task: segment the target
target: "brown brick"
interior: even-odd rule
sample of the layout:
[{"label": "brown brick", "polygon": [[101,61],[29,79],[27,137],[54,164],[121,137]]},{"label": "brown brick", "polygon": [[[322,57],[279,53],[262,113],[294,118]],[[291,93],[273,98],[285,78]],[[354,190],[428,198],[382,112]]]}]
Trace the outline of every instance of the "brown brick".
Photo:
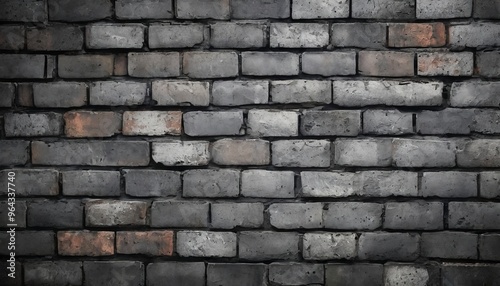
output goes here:
[{"label": "brown brick", "polygon": [[474,56],[472,52],[449,53],[443,52],[434,52],[430,53],[418,53],[418,75],[425,76],[471,76],[473,73]]},{"label": "brown brick", "polygon": [[64,114],[65,126],[65,134],[69,137],[109,137],[120,132],[122,121],[121,114],[113,112],[101,112],[81,111],[76,112],[68,112]]},{"label": "brown brick", "polygon": [[389,37],[388,44],[389,47],[440,47],[446,45],[446,26],[442,23],[405,23],[403,24],[393,24],[389,25],[388,36]]},{"label": "brown brick", "polygon": [[151,256],[171,256],[173,253],[173,241],[174,231],[143,231],[139,232],[133,231],[121,231],[116,233],[116,241],[117,253],[122,254],[143,254]]},{"label": "brown brick", "polygon": [[358,70],[360,74],[370,76],[400,77],[407,76],[414,76],[414,53],[385,51],[360,51],[358,55]]},{"label": "brown brick", "polygon": [[27,39],[27,46],[28,50],[43,51],[60,51],[81,50],[83,46],[83,32],[79,27],[66,25],[54,25],[52,26],[48,26],[41,28],[29,28],[26,35]]},{"label": "brown brick", "polygon": [[17,92],[18,90],[17,104],[21,106],[28,107],[33,107],[34,103],[33,96],[33,88],[32,84],[20,83],[21,84],[18,84]]},{"label": "brown brick", "polygon": [[180,135],[182,127],[182,111],[126,111],[123,116],[123,135],[145,135],[150,136],[173,135]]},{"label": "brown brick", "polygon": [[58,242],[58,251],[59,255],[72,256],[102,256],[113,255],[115,251],[114,246],[115,233],[107,231],[99,231],[95,232],[87,231],[65,231],[61,232],[58,232],[57,236]]},{"label": "brown brick", "polygon": [[116,54],[114,60],[114,70],[113,74],[116,76],[126,76],[128,73],[128,58],[127,54]]}]

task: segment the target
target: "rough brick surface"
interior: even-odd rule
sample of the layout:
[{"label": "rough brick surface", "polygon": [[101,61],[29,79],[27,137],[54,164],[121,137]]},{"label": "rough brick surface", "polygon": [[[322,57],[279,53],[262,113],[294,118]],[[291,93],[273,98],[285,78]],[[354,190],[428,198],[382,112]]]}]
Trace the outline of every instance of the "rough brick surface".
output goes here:
[{"label": "rough brick surface", "polygon": [[147,285],[156,286],[164,285],[163,284],[166,279],[170,283],[174,283],[180,285],[184,285],[201,286],[205,285],[205,264],[202,262],[157,262],[148,264],[146,272],[147,272]]},{"label": "rough brick surface", "polygon": [[362,51],[358,53],[358,70],[361,75],[391,77],[398,77],[413,76],[414,72],[414,53],[397,52]]},{"label": "rough brick surface", "polygon": [[149,27],[149,37],[148,39],[150,48],[177,48],[192,47],[200,44],[205,40],[204,31],[204,26],[200,24],[196,24],[151,24]]},{"label": "rough brick surface", "polygon": [[58,245],[58,254],[65,256],[102,256],[113,255],[115,251],[114,244],[115,236],[115,232],[103,231],[63,231],[57,233]]},{"label": "rough brick surface", "polygon": [[446,26],[442,23],[430,23],[428,24],[390,24],[388,30],[388,47],[440,47],[446,45]]},{"label": "rough brick surface", "polygon": [[172,4],[175,1],[171,0],[141,0],[137,1],[129,0],[119,0],[115,2],[115,12],[117,17],[121,19],[158,19],[173,18],[173,13],[174,15]]},{"label": "rough brick surface", "polygon": [[120,254],[143,254],[151,256],[169,256],[173,254],[173,241],[174,233],[171,231],[144,231],[140,232],[126,231],[121,231],[116,233],[116,252]]},{"label": "rough brick surface", "polygon": [[268,103],[269,93],[269,83],[266,81],[214,81],[211,96],[211,104],[219,106],[237,106],[241,105],[264,104]]},{"label": "rough brick surface", "polygon": [[179,141],[175,142],[160,142],[152,144],[152,159],[156,162],[168,166],[174,166],[178,165],[183,166],[190,166],[207,165],[210,158],[210,155],[208,151],[208,142],[202,141]]},{"label": "rough brick surface", "polygon": [[112,112],[90,112],[85,111],[81,112],[68,112],[64,114],[65,130],[64,132],[67,137],[76,137],[80,138],[85,137],[110,137],[121,132],[122,118],[120,114]]},{"label": "rough brick surface", "polygon": [[169,112],[153,111],[138,111],[134,112],[124,112],[123,117],[123,135],[146,135],[150,136],[173,135],[180,135],[182,128],[182,112],[174,111]]},{"label": "rough brick surface", "polygon": [[227,232],[190,231],[181,231],[177,233],[177,251],[180,256],[187,257],[236,257],[237,237],[235,233]]},{"label": "rough brick surface", "polygon": [[298,23],[294,24],[276,23],[272,23],[270,27],[270,46],[276,48],[319,48],[328,45],[329,39],[328,26],[324,24],[316,24]]},{"label": "rough brick surface", "polygon": [[94,227],[113,226],[142,225],[146,224],[146,215],[148,208],[147,202],[137,201],[126,201],[104,200],[96,200],[94,201],[90,201],[85,204],[86,222],[85,221],[86,226]]},{"label": "rough brick surface", "polygon": [[80,28],[76,26],[55,25],[40,29],[33,28],[27,30],[26,34],[28,50],[43,51],[62,51],[81,50],[83,43],[83,32]]},{"label": "rough brick surface", "polygon": [[259,48],[267,46],[267,29],[266,25],[250,23],[217,23],[210,26],[211,34],[210,43],[212,47],[219,48]]},{"label": "rough brick surface", "polygon": [[58,108],[79,107],[87,104],[87,85],[83,83],[71,82],[58,82],[54,83],[37,83],[33,84],[33,94],[34,106],[44,108],[51,107]]},{"label": "rough brick surface", "polygon": [[119,196],[121,192],[120,187],[120,173],[116,171],[66,171],[62,173],[62,182],[63,194],[69,196],[101,196],[105,197],[110,196]]},{"label": "rough brick surface", "polygon": [[208,106],[210,97],[209,88],[209,82],[173,81],[165,81],[161,80],[159,81],[154,81],[152,85],[152,98],[159,106],[175,106],[179,105],[196,106]]},{"label": "rough brick surface", "polygon": [[352,233],[306,233],[303,238],[303,255],[305,260],[319,260],[342,259],[353,259],[356,255],[356,236]]},{"label": "rough brick surface", "polygon": [[56,136],[62,134],[62,118],[61,114],[53,113],[24,114],[17,113],[9,113],[4,115],[5,133],[6,137],[27,137],[50,136]]},{"label": "rough brick surface", "polygon": [[208,227],[209,208],[209,203],[187,202],[163,201],[156,201],[152,203],[151,212],[151,227]]}]

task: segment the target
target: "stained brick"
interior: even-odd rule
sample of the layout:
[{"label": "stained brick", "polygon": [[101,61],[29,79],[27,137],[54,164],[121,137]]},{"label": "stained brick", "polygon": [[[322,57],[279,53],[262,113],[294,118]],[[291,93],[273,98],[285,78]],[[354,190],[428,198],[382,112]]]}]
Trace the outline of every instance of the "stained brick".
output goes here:
[{"label": "stained brick", "polygon": [[152,98],[159,106],[176,106],[180,105],[195,106],[208,106],[210,97],[209,84],[208,82],[182,81],[174,81],[161,80],[152,82]]},{"label": "stained brick", "polygon": [[81,50],[83,46],[83,32],[78,26],[60,25],[51,25],[53,26],[48,26],[42,29],[38,28],[32,28],[28,29],[26,34],[27,42],[27,50],[44,51],[64,51]]},{"label": "stained brick", "polygon": [[339,110],[333,111],[314,111],[305,111],[301,117],[301,126],[300,130],[302,135],[311,136],[357,136],[361,130],[361,116],[360,111]]},{"label": "stained brick", "polygon": [[108,105],[112,106],[127,105],[139,105],[144,103],[147,92],[147,84],[138,82],[129,82],[107,81],[100,82],[93,82],[90,86],[90,105]]},{"label": "stained brick", "polygon": [[211,33],[210,43],[212,47],[219,48],[259,48],[267,46],[267,26],[262,24],[250,23],[238,23],[224,22],[222,23],[217,23],[210,25]]},{"label": "stained brick", "polygon": [[425,76],[471,76],[473,72],[473,53],[469,52],[464,52],[460,53],[418,53],[418,75]]},{"label": "stained brick", "polygon": [[151,24],[149,27],[148,36],[149,48],[183,48],[192,47],[201,44],[205,40],[204,27],[202,24],[194,23],[189,24]]},{"label": "stained brick", "polygon": [[45,78],[46,56],[42,55],[10,54],[0,54],[0,62],[4,63],[0,67],[0,78],[4,78],[13,79],[17,78],[22,79],[26,78],[41,79]]},{"label": "stained brick", "polygon": [[174,14],[173,7],[172,7],[174,0],[119,0],[115,2],[115,11],[117,18],[122,19],[158,19],[173,18]]},{"label": "stained brick", "polygon": [[407,24],[390,24],[388,30],[388,47],[440,47],[446,45],[446,26],[442,23],[409,23]]},{"label": "stained brick", "polygon": [[181,19],[208,19],[206,18],[215,19],[229,19],[230,9],[229,0],[176,0],[176,16]]},{"label": "stained brick", "polygon": [[6,137],[26,137],[49,136],[56,136],[62,134],[62,115],[57,113],[50,112],[48,113],[24,114],[20,113],[8,113],[4,115],[5,129],[5,133]]},{"label": "stained brick", "polygon": [[284,76],[299,75],[299,56],[296,54],[284,52],[242,52],[241,56],[242,60],[242,75],[265,76],[275,76],[280,75]]},{"label": "stained brick", "polygon": [[192,78],[217,78],[234,77],[238,75],[238,55],[233,52],[187,52],[183,54],[183,73]]},{"label": "stained brick", "polygon": [[0,50],[19,50],[24,49],[25,45],[25,30],[24,26],[16,25],[2,25],[0,28]]},{"label": "stained brick", "polygon": [[314,0],[305,2],[300,0],[292,0],[292,19],[320,19],[343,18],[348,18],[349,16],[350,5],[348,0],[335,1],[333,0]]},{"label": "stained brick", "polygon": [[45,1],[33,0],[5,0],[2,4],[2,10],[0,13],[0,21],[17,22],[46,22],[48,17],[46,8]]},{"label": "stained brick", "polygon": [[55,82],[51,83],[37,83],[33,84],[33,95],[34,105],[37,107],[52,107],[56,108],[77,107],[83,106],[87,104],[87,86],[85,83],[69,82]]},{"label": "stained brick", "polygon": [[174,235],[173,231],[120,231],[116,233],[116,252],[119,254],[142,254],[150,256],[171,256],[173,253],[173,239]]},{"label": "stained brick", "polygon": [[146,78],[153,77],[176,77],[180,75],[180,60],[179,53],[175,52],[169,52],[165,53],[128,53],[128,74],[133,77],[142,77]]},{"label": "stained brick", "polygon": [[126,201],[104,200],[95,200],[91,201],[88,201],[85,205],[86,220],[85,225],[91,227],[116,226],[132,226],[145,225],[148,207],[148,203],[140,201]]},{"label": "stained brick", "polygon": [[51,21],[62,21],[75,22],[92,21],[107,18],[112,16],[113,3],[109,0],[85,0],[81,1],[69,0],[48,0],[49,16]]},{"label": "stained brick", "polygon": [[127,169],[124,170],[125,188],[125,193],[131,196],[142,197],[160,197],[175,196],[181,188],[181,172],[164,170],[147,170]]},{"label": "stained brick", "polygon": [[331,44],[336,47],[349,47],[370,48],[379,49],[384,47],[386,43],[386,24],[378,23],[333,23],[331,29]]},{"label": "stained brick", "polygon": [[358,54],[358,70],[361,75],[391,77],[397,77],[414,76],[414,54],[405,52],[381,51],[360,51]]},{"label": "stained brick", "polygon": [[120,189],[120,173],[117,171],[97,171],[66,171],[62,172],[62,184],[63,194],[67,196],[119,196],[121,192]]},{"label": "stained brick", "polygon": [[79,138],[86,137],[110,137],[121,132],[122,119],[122,115],[118,113],[104,111],[100,112],[84,111],[79,111],[75,112],[71,111],[64,114],[65,128],[65,132],[66,136]]},{"label": "stained brick", "polygon": [[58,75],[63,78],[104,78],[109,77],[113,74],[114,60],[114,55],[58,55]]},{"label": "stained brick", "polygon": [[180,135],[182,128],[182,112],[178,111],[126,111],[123,115],[123,135],[144,135],[151,136],[174,135]]},{"label": "stained brick", "polygon": [[276,18],[276,19],[289,18],[290,16],[290,6],[291,4],[289,0],[232,0],[231,3],[231,18],[242,19],[253,19]]},{"label": "stained brick", "polygon": [[327,46],[329,43],[329,28],[327,24],[307,23],[272,23],[270,27],[270,48],[319,48]]},{"label": "stained brick", "polygon": [[239,140],[227,139],[222,139],[213,143],[210,150],[213,162],[219,165],[268,165],[271,159],[270,148],[270,143],[267,141],[256,139]]}]

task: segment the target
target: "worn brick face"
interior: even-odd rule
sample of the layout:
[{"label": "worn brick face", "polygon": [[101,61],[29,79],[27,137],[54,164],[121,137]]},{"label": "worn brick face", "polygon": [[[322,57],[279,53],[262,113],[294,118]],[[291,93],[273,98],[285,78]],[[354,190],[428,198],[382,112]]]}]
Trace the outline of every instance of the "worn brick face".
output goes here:
[{"label": "worn brick face", "polygon": [[432,23],[430,24],[390,24],[388,30],[388,47],[440,47],[446,45],[446,26],[442,23]]},{"label": "worn brick face", "polygon": [[113,255],[115,251],[114,245],[115,233],[107,231],[62,231],[57,233],[58,247],[58,254],[65,256],[102,256]]},{"label": "worn brick face", "polygon": [[109,137],[121,132],[121,128],[122,118],[121,114],[110,112],[89,112],[83,111],[81,112],[69,112],[64,114],[65,128],[65,134],[69,137]]}]

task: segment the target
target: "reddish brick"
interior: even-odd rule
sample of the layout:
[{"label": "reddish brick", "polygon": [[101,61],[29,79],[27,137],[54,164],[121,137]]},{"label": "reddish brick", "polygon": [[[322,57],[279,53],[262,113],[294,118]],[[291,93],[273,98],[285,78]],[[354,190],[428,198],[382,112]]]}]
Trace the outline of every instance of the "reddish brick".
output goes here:
[{"label": "reddish brick", "polygon": [[123,116],[123,135],[145,135],[150,136],[173,135],[180,135],[182,128],[182,111],[126,111]]},{"label": "reddish brick", "polygon": [[389,25],[388,33],[388,47],[440,47],[446,45],[446,26],[442,23],[406,23],[402,24],[393,24]]},{"label": "reddish brick", "polygon": [[113,74],[116,76],[126,76],[128,73],[128,58],[127,54],[116,54],[114,60],[114,70]]},{"label": "reddish brick", "polygon": [[121,114],[113,112],[101,112],[81,111],[76,112],[68,112],[64,114],[65,126],[65,132],[66,136],[71,137],[109,137],[120,132],[122,120]]},{"label": "reddish brick", "polygon": [[143,254],[151,256],[171,256],[173,253],[173,241],[174,231],[143,231],[139,232],[131,231],[122,231],[116,233],[116,241],[117,253],[122,254]]},{"label": "reddish brick", "polygon": [[436,52],[432,53],[418,53],[418,75],[425,76],[471,76],[473,73],[474,56],[472,52],[448,53],[442,52]]},{"label": "reddish brick", "polygon": [[87,231],[65,231],[61,232],[58,232],[57,236],[58,242],[58,251],[59,255],[72,256],[102,256],[113,255],[115,251],[114,246],[115,234],[114,232],[102,231],[93,232]]},{"label": "reddish brick", "polygon": [[358,70],[360,74],[370,76],[394,77],[413,76],[414,74],[414,54],[412,53],[386,51],[360,51],[358,55]]}]

